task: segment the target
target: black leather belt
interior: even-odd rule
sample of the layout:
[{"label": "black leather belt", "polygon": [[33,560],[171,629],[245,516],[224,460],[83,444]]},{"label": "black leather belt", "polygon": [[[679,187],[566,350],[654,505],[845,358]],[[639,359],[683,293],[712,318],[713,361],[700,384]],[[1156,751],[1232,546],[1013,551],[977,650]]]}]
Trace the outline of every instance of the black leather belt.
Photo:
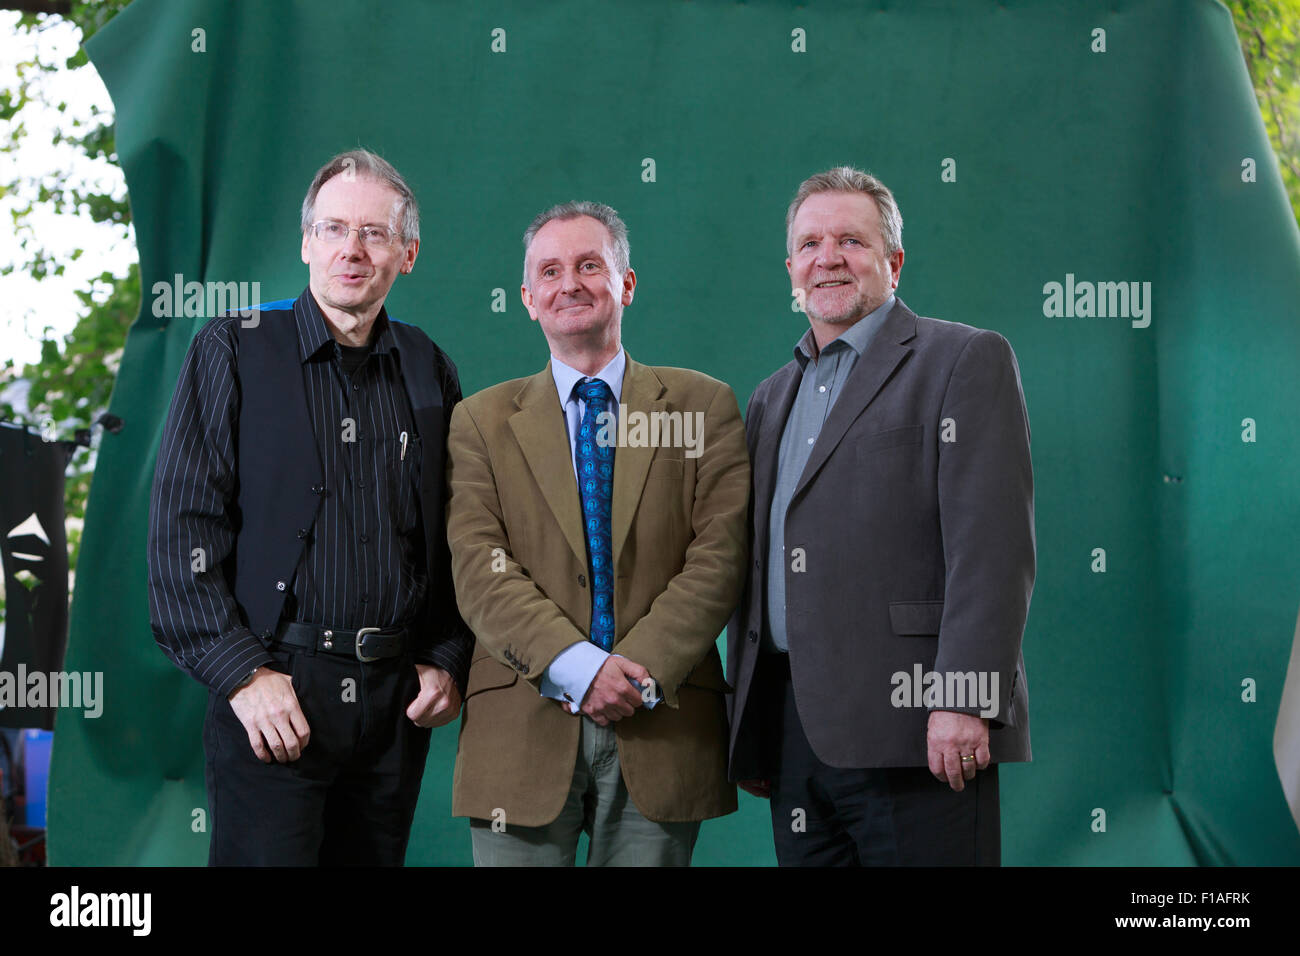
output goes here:
[{"label": "black leather belt", "polygon": [[355,630],[334,629],[312,624],[280,622],[274,641],[282,645],[353,657],[362,662],[398,657],[405,653],[407,645],[407,628],[401,625],[383,628],[365,627]]}]

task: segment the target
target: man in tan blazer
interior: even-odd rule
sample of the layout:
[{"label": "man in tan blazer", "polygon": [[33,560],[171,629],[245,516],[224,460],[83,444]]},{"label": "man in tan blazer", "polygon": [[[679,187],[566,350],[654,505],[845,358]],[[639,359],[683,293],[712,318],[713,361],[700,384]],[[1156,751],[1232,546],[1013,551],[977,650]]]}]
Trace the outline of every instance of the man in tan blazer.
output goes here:
[{"label": "man in tan blazer", "polygon": [[687,865],[702,820],[735,811],[735,787],[726,780],[725,680],[715,642],[740,594],[745,568],[749,465],[743,426],[731,387],[696,371],[639,365],[621,347],[621,317],[635,290],[625,227],[615,211],[598,203],[565,203],[540,214],[525,232],[524,304],[547,338],[552,360],[540,373],[483,390],[457,405],[450,422],[448,531],[458,605],[477,638],[469,675],[455,772],[453,814],[469,817],[476,865],[573,865],[580,832],[590,835],[587,865]]}]

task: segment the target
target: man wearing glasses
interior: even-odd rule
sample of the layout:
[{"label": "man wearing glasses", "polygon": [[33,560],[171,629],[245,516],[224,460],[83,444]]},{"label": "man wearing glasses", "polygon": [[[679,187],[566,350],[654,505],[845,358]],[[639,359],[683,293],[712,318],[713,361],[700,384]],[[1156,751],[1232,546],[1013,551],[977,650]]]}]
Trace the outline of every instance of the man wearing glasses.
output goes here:
[{"label": "man wearing glasses", "polygon": [[461,393],[454,364],[421,330],[388,317],[383,303],[398,274],[412,271],[419,247],[418,208],[409,186],[389,163],[366,150],[337,155],[317,172],[302,206],[302,259],[309,267],[309,287],[297,298],[210,320],[192,341],[178,381],[160,448],[151,501],[149,556],[151,622],[157,642],[177,665],[210,689],[204,734],[213,865],[402,864],[432,729],[459,714],[473,639],[458,613],[450,577],[444,518],[444,471],[447,423]]}]

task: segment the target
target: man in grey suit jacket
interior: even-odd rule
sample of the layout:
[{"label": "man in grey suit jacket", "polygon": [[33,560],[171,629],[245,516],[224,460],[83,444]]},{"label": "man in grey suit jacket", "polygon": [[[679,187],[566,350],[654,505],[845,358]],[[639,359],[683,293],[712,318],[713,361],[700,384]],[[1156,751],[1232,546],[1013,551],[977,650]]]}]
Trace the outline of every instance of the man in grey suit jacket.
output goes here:
[{"label": "man in grey suit jacket", "polygon": [[728,630],[728,674],[731,684],[730,773],[749,793],[770,798],[776,850],[780,865],[998,864],[1000,844],[996,763],[1030,760],[1027,687],[1020,648],[1035,572],[1032,477],[1027,416],[1014,352],[998,333],[916,315],[894,293],[902,267],[901,216],[890,190],[866,173],[844,166],[810,178],[799,189],[787,213],[788,272],[811,323],[790,362],[757,386],[745,418],[752,469],[751,561],[746,592]]}]

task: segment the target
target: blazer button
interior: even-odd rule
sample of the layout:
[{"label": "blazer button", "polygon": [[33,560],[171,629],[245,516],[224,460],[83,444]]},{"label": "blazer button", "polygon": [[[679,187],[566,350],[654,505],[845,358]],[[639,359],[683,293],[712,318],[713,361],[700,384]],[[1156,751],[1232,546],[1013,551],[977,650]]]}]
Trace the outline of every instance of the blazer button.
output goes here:
[{"label": "blazer button", "polygon": [[276,584],[276,589],[279,591],[284,591],[286,588],[286,583],[283,581],[278,581]]},{"label": "blazer button", "polygon": [[756,630],[752,629],[748,631],[748,639],[752,642],[756,642],[758,639],[758,635]]},{"label": "blazer button", "polygon": [[322,490],[322,486],[318,484],[311,486],[311,493],[319,495]]},{"label": "blazer button", "polygon": [[306,537],[308,533],[308,530],[304,528],[297,529],[297,538],[301,539]]},{"label": "blazer button", "polygon": [[578,574],[577,580],[580,586],[580,587],[586,588],[586,579],[584,574]]},{"label": "blazer button", "polygon": [[761,562],[759,559],[755,559],[754,565],[756,569],[762,568],[761,567]]}]

